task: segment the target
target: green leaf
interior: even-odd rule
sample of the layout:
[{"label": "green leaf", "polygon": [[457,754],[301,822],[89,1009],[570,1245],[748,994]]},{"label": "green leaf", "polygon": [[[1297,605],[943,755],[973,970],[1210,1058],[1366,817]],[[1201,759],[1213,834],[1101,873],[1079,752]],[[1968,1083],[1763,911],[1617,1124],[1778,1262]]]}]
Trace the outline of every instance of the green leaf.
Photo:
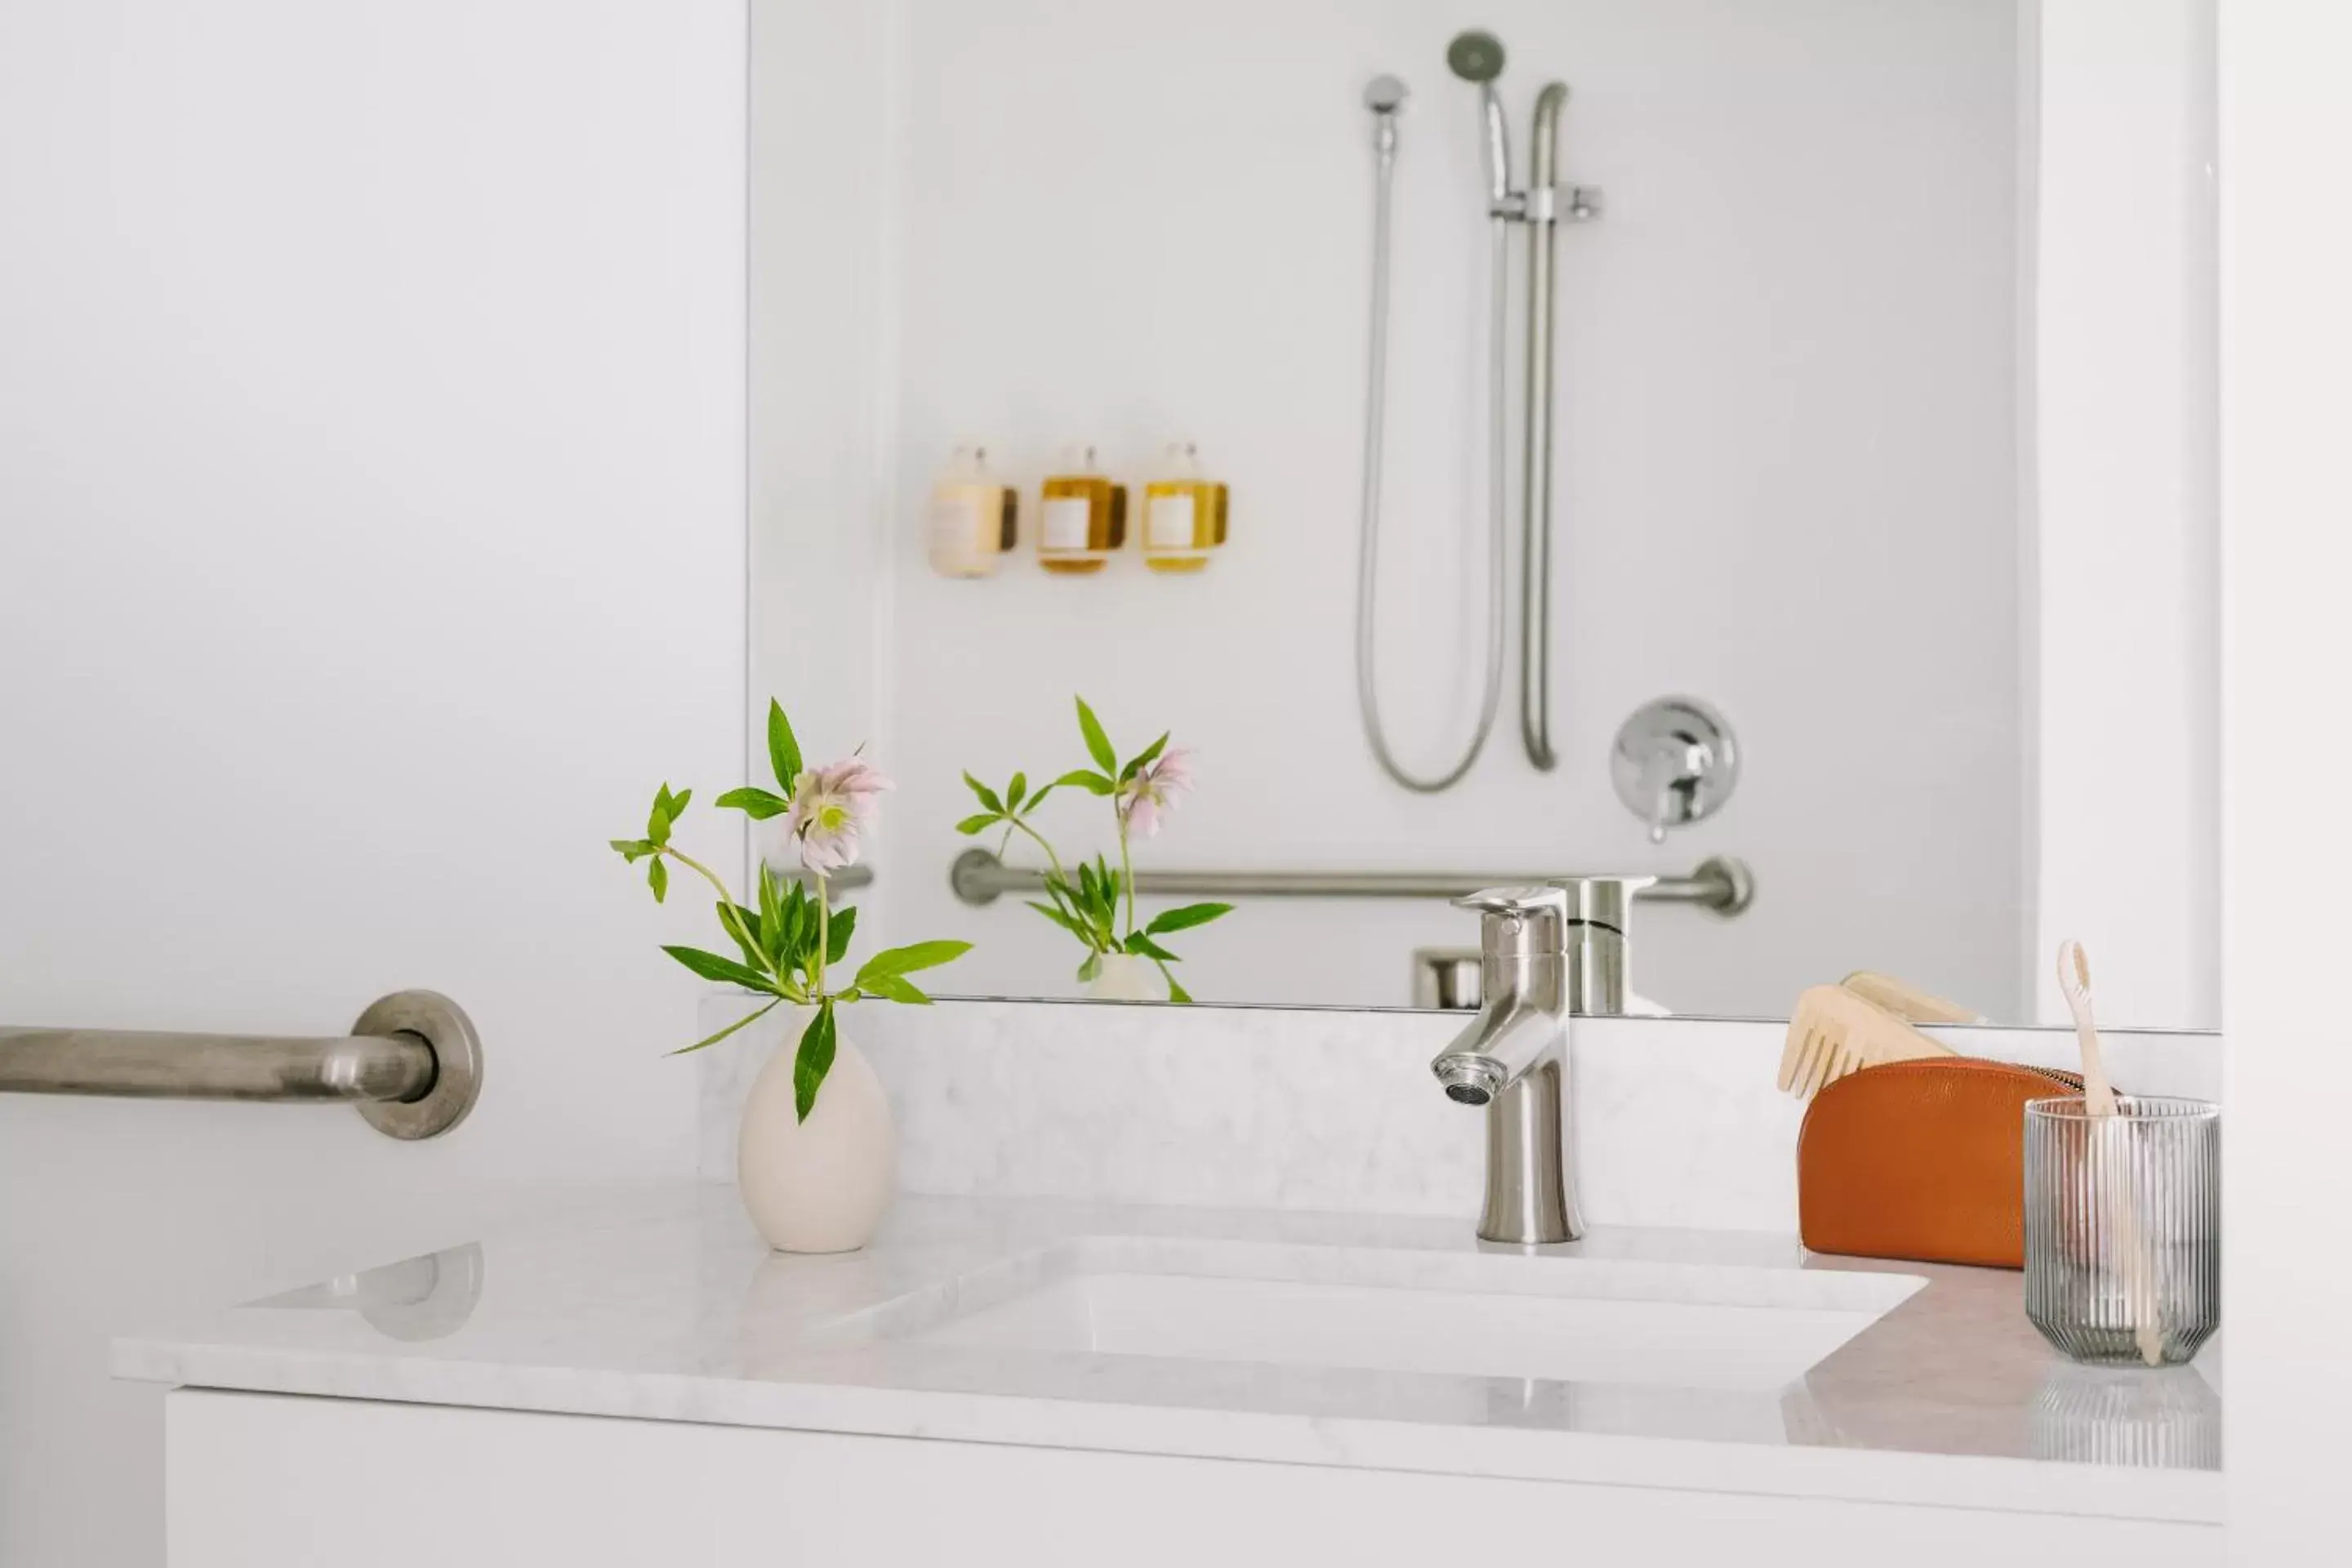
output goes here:
[{"label": "green leaf", "polygon": [[745,786],[721,794],[715,803],[720,808],[741,810],[755,820],[766,820],[786,814],[790,809],[790,803],[783,798],[767,790],[752,786]]},{"label": "green leaf", "polygon": [[667,814],[673,823],[682,816],[692,795],[691,788],[677,792],[670,797],[667,808]]},{"label": "green leaf", "polygon": [[1098,856],[1094,867],[1081,864],[1082,888],[1087,891],[1092,901],[1089,912],[1107,933],[1113,928],[1120,895],[1121,882],[1119,874],[1109,868],[1106,860]]},{"label": "green leaf", "polygon": [[1150,746],[1123,766],[1118,775],[1119,782],[1123,784],[1131,779],[1158,757],[1165,748],[1171,737],[1169,732],[1163,732]]},{"label": "green leaf", "polygon": [[722,1029],[689,1046],[667,1053],[669,1057],[686,1054],[702,1049],[717,1043],[761,1018],[782,1003],[782,997],[768,1003]]},{"label": "green leaf", "polygon": [[828,964],[839,964],[845,957],[856,924],[857,911],[853,906],[833,911],[830,918],[829,937],[825,958]]},{"label": "green leaf", "polygon": [[1087,752],[1097,766],[1107,774],[1117,767],[1116,753],[1094,712],[1082,698],[1076,698],[1076,704],[1079,725]]},{"label": "green leaf", "polygon": [[760,867],[759,884],[759,932],[761,944],[772,967],[782,972],[789,956],[788,933],[783,904],[772,869],[763,862]]},{"label": "green leaf", "polygon": [[1017,811],[1026,793],[1026,784],[1025,772],[1016,771],[1010,781],[1005,795],[1007,811]]},{"label": "green leaf", "polygon": [[860,988],[872,996],[903,1005],[929,1005],[932,999],[904,978],[897,975],[877,975],[864,982]]},{"label": "green leaf", "polygon": [[1114,794],[1117,786],[1108,776],[1087,770],[1081,769],[1070,772],[1054,781],[1047,788],[1065,786],[1080,787],[1098,796],[1106,796]]},{"label": "green leaf", "polygon": [[1124,949],[1129,953],[1147,956],[1162,963],[1178,961],[1177,956],[1154,942],[1151,937],[1141,931],[1129,932],[1124,943]]},{"label": "green leaf", "polygon": [[1092,946],[1088,930],[1077,920],[1054,906],[1028,900],[1027,905]]},{"label": "green leaf", "polygon": [[803,889],[795,883],[782,905],[782,927],[781,963],[785,966],[806,971],[803,957],[814,925]]},{"label": "green leaf", "polygon": [[668,884],[668,876],[665,860],[657,857],[649,861],[647,875],[648,884],[657,902],[665,901]]},{"label": "green leaf", "polygon": [[1169,985],[1171,1002],[1190,1005],[1195,1000],[1184,988],[1171,971],[1163,963],[1157,966]]},{"label": "green leaf", "polygon": [[665,945],[662,950],[698,975],[712,981],[737,984],[748,989],[771,994],[776,994],[776,985],[772,979],[737,962],[706,951],[677,945]]},{"label": "green leaf", "polygon": [[1101,964],[1101,954],[1097,952],[1091,952],[1076,972],[1076,978],[1083,983],[1090,983],[1099,974]]},{"label": "green leaf", "polygon": [[820,1005],[816,1015],[803,1033],[795,1056],[793,1072],[797,1120],[804,1122],[835,1057],[836,1037],[833,1003],[828,1001]]},{"label": "green leaf", "polygon": [[992,812],[1003,814],[1006,808],[1003,802],[993,790],[980,781],[968,771],[963,773],[963,780],[974,794],[982,805]]},{"label": "green leaf", "polygon": [[669,838],[672,821],[669,792],[666,784],[659,787],[649,813],[646,840],[656,847],[666,846]]},{"label": "green leaf", "polygon": [[756,912],[725,900],[715,903],[720,926],[735,942],[749,966],[756,972],[765,973],[771,967],[769,959],[759,943],[760,923]]},{"label": "green leaf", "polygon": [[972,944],[963,941],[938,940],[883,950],[869,957],[858,973],[855,984],[871,990],[869,981],[877,976],[898,975],[950,963],[971,950]]},{"label": "green leaf", "polygon": [[1232,911],[1234,906],[1228,903],[1208,902],[1184,906],[1162,911],[1148,921],[1144,929],[1149,933],[1159,934],[1185,930],[1210,922]]},{"label": "green leaf", "polygon": [[783,795],[789,801],[794,791],[796,780],[803,770],[803,761],[800,747],[780,702],[772,699],[767,729],[767,736],[772,765]]},{"label": "green leaf", "polygon": [[1003,819],[1001,816],[988,813],[981,813],[964,818],[956,825],[957,832],[967,836],[978,834]]},{"label": "green leaf", "polygon": [[633,864],[638,859],[657,852],[657,847],[646,840],[614,839],[608,841],[610,847],[620,853],[626,861]]}]

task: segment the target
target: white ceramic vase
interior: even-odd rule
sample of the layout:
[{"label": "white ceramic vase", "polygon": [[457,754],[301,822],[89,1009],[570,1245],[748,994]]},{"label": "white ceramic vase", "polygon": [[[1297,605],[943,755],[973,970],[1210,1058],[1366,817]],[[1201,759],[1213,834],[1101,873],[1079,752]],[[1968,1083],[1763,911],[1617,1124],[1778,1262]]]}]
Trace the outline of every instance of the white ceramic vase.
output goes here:
[{"label": "white ceramic vase", "polygon": [[1087,994],[1089,999],[1125,1001],[1163,1001],[1169,999],[1166,985],[1149,959],[1133,954],[1111,953],[1102,955],[1096,978],[1087,983]]},{"label": "white ceramic vase", "polygon": [[743,1109],[738,1152],[739,1189],[754,1226],[772,1248],[788,1253],[835,1253],[861,1248],[870,1239],[891,1201],[896,1184],[896,1133],[887,1097],[869,1062],[845,1035],[837,1038],[835,1057],[804,1122],[797,1119],[793,1066],[802,1033],[814,1013],[796,1009],[772,1057],[751,1086]]}]

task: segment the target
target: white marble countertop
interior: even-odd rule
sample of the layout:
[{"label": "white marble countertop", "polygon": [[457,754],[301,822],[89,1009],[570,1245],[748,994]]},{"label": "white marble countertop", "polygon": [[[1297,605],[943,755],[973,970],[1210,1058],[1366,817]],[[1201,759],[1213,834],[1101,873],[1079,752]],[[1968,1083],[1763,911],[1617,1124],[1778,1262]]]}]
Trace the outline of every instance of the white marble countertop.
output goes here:
[{"label": "white marble countertop", "polygon": [[2221,1518],[2218,1349],[2187,1370],[2099,1372],[2071,1366],[2047,1349],[2023,1317],[2016,1273],[1806,1256],[1792,1238],[1748,1233],[1609,1228],[1545,1254],[1758,1269],[1827,1268],[1919,1274],[1929,1283],[1786,1386],[1766,1393],[1068,1353],[1014,1352],[838,1333],[839,1320],[1045,1247],[1096,1237],[1366,1249],[1457,1258],[1482,1250],[1464,1221],[982,1198],[903,1197],[870,1249],[831,1258],[770,1255],[751,1232],[731,1188],[698,1183],[656,1190],[116,1343],[116,1375],[184,1385],[623,1417],[1478,1475],[2213,1522]]}]

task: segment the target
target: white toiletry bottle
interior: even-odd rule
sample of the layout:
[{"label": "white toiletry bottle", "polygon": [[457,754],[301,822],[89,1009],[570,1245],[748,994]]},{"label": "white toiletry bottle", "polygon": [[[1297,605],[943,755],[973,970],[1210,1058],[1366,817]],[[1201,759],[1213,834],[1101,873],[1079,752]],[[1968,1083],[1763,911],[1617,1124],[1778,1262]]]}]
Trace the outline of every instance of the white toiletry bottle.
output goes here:
[{"label": "white toiletry bottle", "polygon": [[993,575],[1003,554],[1014,547],[1017,527],[1017,491],[1000,482],[989,472],[984,447],[958,447],[931,492],[926,531],[928,558],[934,570],[950,578],[975,578]]}]

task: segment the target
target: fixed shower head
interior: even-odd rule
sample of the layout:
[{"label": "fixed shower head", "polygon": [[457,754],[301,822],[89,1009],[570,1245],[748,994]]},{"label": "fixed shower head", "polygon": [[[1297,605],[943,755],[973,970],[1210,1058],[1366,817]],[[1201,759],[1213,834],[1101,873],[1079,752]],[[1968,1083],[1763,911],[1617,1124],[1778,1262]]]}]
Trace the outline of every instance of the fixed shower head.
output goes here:
[{"label": "fixed shower head", "polygon": [[1405,84],[1395,76],[1384,74],[1374,78],[1367,84],[1362,96],[1364,107],[1377,115],[1391,115],[1402,110],[1409,95]]},{"label": "fixed shower head", "polygon": [[1373,115],[1374,144],[1383,174],[1392,166],[1398,142],[1397,121],[1408,96],[1406,85],[1395,76],[1383,74],[1374,78],[1367,84],[1362,96],[1364,105]]},{"label": "fixed shower head", "polygon": [[1490,33],[1474,29],[1458,34],[1448,46],[1446,56],[1448,66],[1461,79],[1478,85],[1492,82],[1502,74],[1506,61],[1506,52],[1500,40]]}]

